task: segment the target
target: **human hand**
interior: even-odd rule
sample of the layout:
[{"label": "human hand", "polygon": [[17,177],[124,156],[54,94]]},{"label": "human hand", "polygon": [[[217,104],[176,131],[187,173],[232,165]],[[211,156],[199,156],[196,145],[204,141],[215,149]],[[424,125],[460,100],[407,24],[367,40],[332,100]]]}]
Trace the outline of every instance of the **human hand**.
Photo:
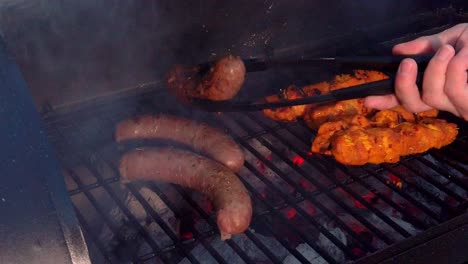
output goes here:
[{"label": "human hand", "polygon": [[407,58],[402,61],[397,72],[395,83],[395,95],[375,96],[370,96],[364,99],[367,107],[378,109],[388,109],[400,104],[408,110],[415,113],[421,112],[435,108],[436,109],[450,112],[468,121],[468,23],[464,23],[455,26],[440,33],[428,36],[424,36],[409,42],[398,44],[393,47],[393,53],[397,55],[412,55],[436,52],[434,56],[430,61],[424,73],[422,92],[419,91],[416,84],[417,70],[417,63],[412,59]]}]

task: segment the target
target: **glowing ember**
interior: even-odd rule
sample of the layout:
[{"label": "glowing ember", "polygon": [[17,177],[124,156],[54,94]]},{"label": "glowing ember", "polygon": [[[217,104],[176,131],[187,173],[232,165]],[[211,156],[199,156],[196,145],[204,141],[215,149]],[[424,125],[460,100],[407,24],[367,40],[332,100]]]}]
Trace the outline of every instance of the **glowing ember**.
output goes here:
[{"label": "glowing ember", "polygon": [[299,166],[300,166],[304,163],[304,159],[298,155],[296,156],[292,159],[293,163]]},{"label": "glowing ember", "polygon": [[355,224],[351,224],[351,228],[355,233],[359,233],[367,231],[366,230],[365,228],[359,225]]},{"label": "glowing ember", "polygon": [[[256,162],[256,166],[261,174],[265,174],[267,167],[262,161],[258,160]],[[272,155],[270,154],[265,157],[267,161],[268,160],[271,161],[272,159]]]},{"label": "glowing ember", "polygon": [[310,203],[306,203],[304,207],[304,210],[310,215],[314,215],[318,212],[317,211],[314,205]]},{"label": "glowing ember", "polygon": [[385,182],[388,184],[391,184],[395,186],[400,189],[402,188],[402,183],[400,178],[391,173],[390,174],[389,178],[391,178]]},{"label": "glowing ember", "polygon": [[184,239],[192,239],[193,238],[193,234],[190,232],[186,232],[188,233],[184,233],[180,236]]},{"label": "glowing ember", "polygon": [[303,178],[302,178],[300,179],[299,179],[298,183],[302,188],[307,190],[312,189],[312,184],[310,182]]},{"label": "glowing ember", "polygon": [[307,154],[308,156],[312,156],[314,154],[312,152],[308,152]]},{"label": "glowing ember", "polygon": [[364,252],[363,251],[362,249],[356,247],[352,249],[352,251],[354,255],[360,257],[358,256],[362,256]]},{"label": "glowing ember", "polygon": [[294,218],[296,216],[297,212],[295,209],[292,208],[288,210],[287,213],[287,218],[290,219]]},{"label": "glowing ember", "polygon": [[[370,193],[367,194],[362,196],[362,197],[366,202],[371,203],[375,202],[377,198],[375,194],[370,192]],[[357,208],[362,209],[366,209],[366,207],[357,200],[354,200],[354,206]]]},{"label": "glowing ember", "polygon": [[204,199],[203,202],[203,207],[206,211],[207,213],[211,213],[213,210],[213,206],[210,200],[208,199]]},{"label": "glowing ember", "polygon": [[263,162],[259,161],[257,161],[257,167],[259,171],[261,174],[265,174],[266,166]]}]

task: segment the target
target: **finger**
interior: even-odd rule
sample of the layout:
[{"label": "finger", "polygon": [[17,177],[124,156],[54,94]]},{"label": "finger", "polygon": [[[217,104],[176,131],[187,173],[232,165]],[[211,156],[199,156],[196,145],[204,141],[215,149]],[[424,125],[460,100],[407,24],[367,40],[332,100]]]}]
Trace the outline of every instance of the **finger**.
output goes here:
[{"label": "finger", "polygon": [[393,54],[398,55],[411,55],[429,53],[433,52],[439,48],[441,44],[439,37],[435,35],[427,36],[421,37],[412,41],[407,42],[395,45],[392,50]]},{"label": "finger", "polygon": [[392,95],[374,96],[369,96],[365,98],[364,103],[366,107],[381,110],[389,109],[398,105],[399,103],[395,95],[391,94]]},{"label": "finger", "polygon": [[395,45],[393,48],[393,53],[397,55],[412,55],[425,53],[429,53],[437,51],[441,46],[447,44],[455,46],[457,42],[457,40],[468,27],[468,23],[463,23],[455,26],[439,33],[433,35],[421,37],[411,41]]},{"label": "finger", "polygon": [[468,79],[468,75],[467,71],[468,67],[468,47],[464,47],[448,64],[444,91],[457,110],[460,116],[468,120],[468,85],[467,83]]},{"label": "finger", "polygon": [[453,104],[449,100],[444,90],[447,69],[450,61],[454,56],[455,52],[454,48],[450,45],[444,45],[439,49],[435,55],[428,64],[428,65],[424,73],[423,84],[422,98],[424,103],[434,108],[447,111],[451,111],[455,110]]},{"label": "finger", "polygon": [[397,74],[395,81],[395,93],[398,99],[404,107],[409,111],[414,113],[426,111],[431,109],[431,107],[427,105],[422,101],[418,88],[416,84],[417,72],[417,66],[416,62],[412,59],[404,59],[401,63],[399,68]]}]

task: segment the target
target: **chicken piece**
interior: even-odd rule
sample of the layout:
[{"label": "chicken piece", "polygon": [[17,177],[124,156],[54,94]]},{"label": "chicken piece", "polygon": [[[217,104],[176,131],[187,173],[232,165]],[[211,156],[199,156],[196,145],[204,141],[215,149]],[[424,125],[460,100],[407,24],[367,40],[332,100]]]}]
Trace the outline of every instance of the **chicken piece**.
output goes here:
[{"label": "chicken piece", "polygon": [[351,127],[359,127],[364,128],[370,126],[370,122],[365,116],[359,115],[353,116],[347,116],[338,121],[331,122],[327,122],[321,125],[313,142],[312,147],[312,152],[325,154],[330,155],[331,153],[329,148],[330,146],[330,139],[336,132],[347,129]]},{"label": "chicken piece", "polygon": [[308,96],[320,95],[329,93],[330,91],[330,83],[328,82],[321,82],[319,83],[313,84],[305,86],[302,89],[303,92]]},{"label": "chicken piece", "polygon": [[[277,121],[290,122],[295,122],[299,118],[303,116],[305,112],[307,105],[297,105],[299,106],[283,107],[272,109],[266,109],[262,112],[268,117],[272,119]],[[300,90],[293,85],[291,85],[283,91],[281,95],[272,95],[265,98],[266,102],[273,102],[281,100],[282,98],[290,100],[302,98],[304,94]]]},{"label": "chicken piece", "polygon": [[389,128],[371,128],[367,129],[358,127],[353,127],[353,128],[337,132],[331,140],[331,153],[338,162],[349,165],[363,165],[367,163],[379,164],[384,162],[391,163],[398,162],[403,148],[400,134]]},{"label": "chicken piece", "polygon": [[[322,124],[326,122],[340,120],[343,116],[356,115],[365,115],[370,112],[370,109],[364,106],[364,99],[350,99],[352,100],[341,101],[317,107],[310,107],[305,114],[304,120],[309,127],[313,129],[317,129]],[[347,74],[337,75],[330,85],[330,91],[338,90],[352,86],[360,85],[365,83],[383,80],[389,78],[385,74],[377,71],[356,70],[353,75]]]},{"label": "chicken piece", "polygon": [[353,75],[349,74],[345,74],[337,75],[333,81],[330,86],[330,91],[332,91],[359,85],[367,83],[372,82],[388,79],[388,76],[381,72],[377,71],[355,70]]},{"label": "chicken piece", "polygon": [[[335,116],[341,117],[345,115],[365,114],[369,111],[364,106],[362,99],[354,99],[325,105],[318,107],[310,107],[306,105],[279,108],[275,109],[268,109],[263,111],[266,116],[277,121],[294,122],[303,117],[305,118],[307,124],[315,130],[319,125],[328,121],[338,120]],[[282,94],[285,99],[296,99],[305,96],[311,96],[329,93],[330,91],[349,87],[375,81],[382,80],[388,78],[385,74],[377,71],[355,70],[353,75],[347,74],[338,75],[331,83],[327,82],[322,82],[305,86],[301,89],[293,88],[288,87]],[[266,98],[267,101],[278,101],[281,97],[277,95],[273,95]],[[299,91],[303,91],[302,95]]]},{"label": "chicken piece", "polygon": [[321,125],[326,122],[335,121],[339,120],[347,116],[361,115],[365,115],[371,110],[364,106],[364,99],[353,99],[351,100],[347,100],[321,106],[311,108],[305,113],[304,118],[305,123],[312,129],[317,129]]},{"label": "chicken piece", "polygon": [[416,116],[419,118],[434,118],[438,116],[439,111],[436,109],[430,109],[432,110],[424,111],[426,112],[416,113]]},{"label": "chicken piece", "polygon": [[402,106],[400,105],[387,110],[382,110],[375,113],[375,114],[372,118],[372,122],[374,126],[383,127],[390,127],[392,128],[405,121],[410,122],[415,122],[416,119],[420,119],[426,117],[437,117],[438,113],[439,112],[435,109],[415,114],[409,112]]},{"label": "chicken piece", "polygon": [[405,150],[402,155],[410,155],[424,152],[432,148],[440,149],[442,147],[449,144],[454,141],[458,133],[457,125],[453,124],[441,119],[428,118],[424,118],[416,124],[404,123],[395,128],[398,133],[404,137]]},{"label": "chicken piece", "polygon": [[338,162],[349,165],[363,165],[367,163],[375,164],[386,163],[395,163],[399,161],[401,156],[422,153],[432,148],[440,148],[453,142],[458,134],[457,128],[455,124],[449,123],[444,120],[431,118],[424,118],[419,123],[404,122],[393,128],[363,128],[355,126],[347,129],[336,132],[330,139],[330,154],[333,155]]},{"label": "chicken piece", "polygon": [[328,122],[321,125],[313,142],[311,150],[312,152],[326,154],[326,155],[330,155],[331,153],[329,149],[330,143],[330,139],[336,132],[341,131],[349,127],[346,123],[347,122],[341,120],[341,121]]}]

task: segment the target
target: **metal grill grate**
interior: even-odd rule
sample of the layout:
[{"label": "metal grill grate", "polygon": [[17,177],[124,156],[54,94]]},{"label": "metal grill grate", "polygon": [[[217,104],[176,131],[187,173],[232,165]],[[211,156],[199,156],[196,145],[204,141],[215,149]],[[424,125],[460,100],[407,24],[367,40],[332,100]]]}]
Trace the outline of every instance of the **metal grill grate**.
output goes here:
[{"label": "metal grill grate", "polygon": [[[350,167],[339,164],[331,158],[309,154],[309,147],[315,133],[301,123],[289,124],[273,122],[259,113],[237,114],[223,114],[191,113],[177,107],[165,93],[156,90],[134,97],[112,100],[105,104],[88,107],[66,114],[55,114],[45,117],[50,139],[55,146],[61,160],[68,189],[89,245],[92,256],[97,262],[123,263],[127,262],[146,263],[257,263],[341,263],[358,259],[436,226],[466,212],[468,207],[468,165],[466,128],[462,127],[456,142],[441,150],[432,150],[425,154],[407,157],[397,164],[376,166]],[[160,112],[159,111],[195,118],[225,128],[247,152],[245,167],[237,174],[252,195],[255,211],[251,226],[245,233],[225,242],[219,242],[216,223],[210,206],[202,196],[181,187],[162,183],[140,183],[120,184],[117,164],[119,156],[126,148],[112,143],[112,135],[116,122],[136,114]],[[157,98],[165,98],[163,103]]]}]

